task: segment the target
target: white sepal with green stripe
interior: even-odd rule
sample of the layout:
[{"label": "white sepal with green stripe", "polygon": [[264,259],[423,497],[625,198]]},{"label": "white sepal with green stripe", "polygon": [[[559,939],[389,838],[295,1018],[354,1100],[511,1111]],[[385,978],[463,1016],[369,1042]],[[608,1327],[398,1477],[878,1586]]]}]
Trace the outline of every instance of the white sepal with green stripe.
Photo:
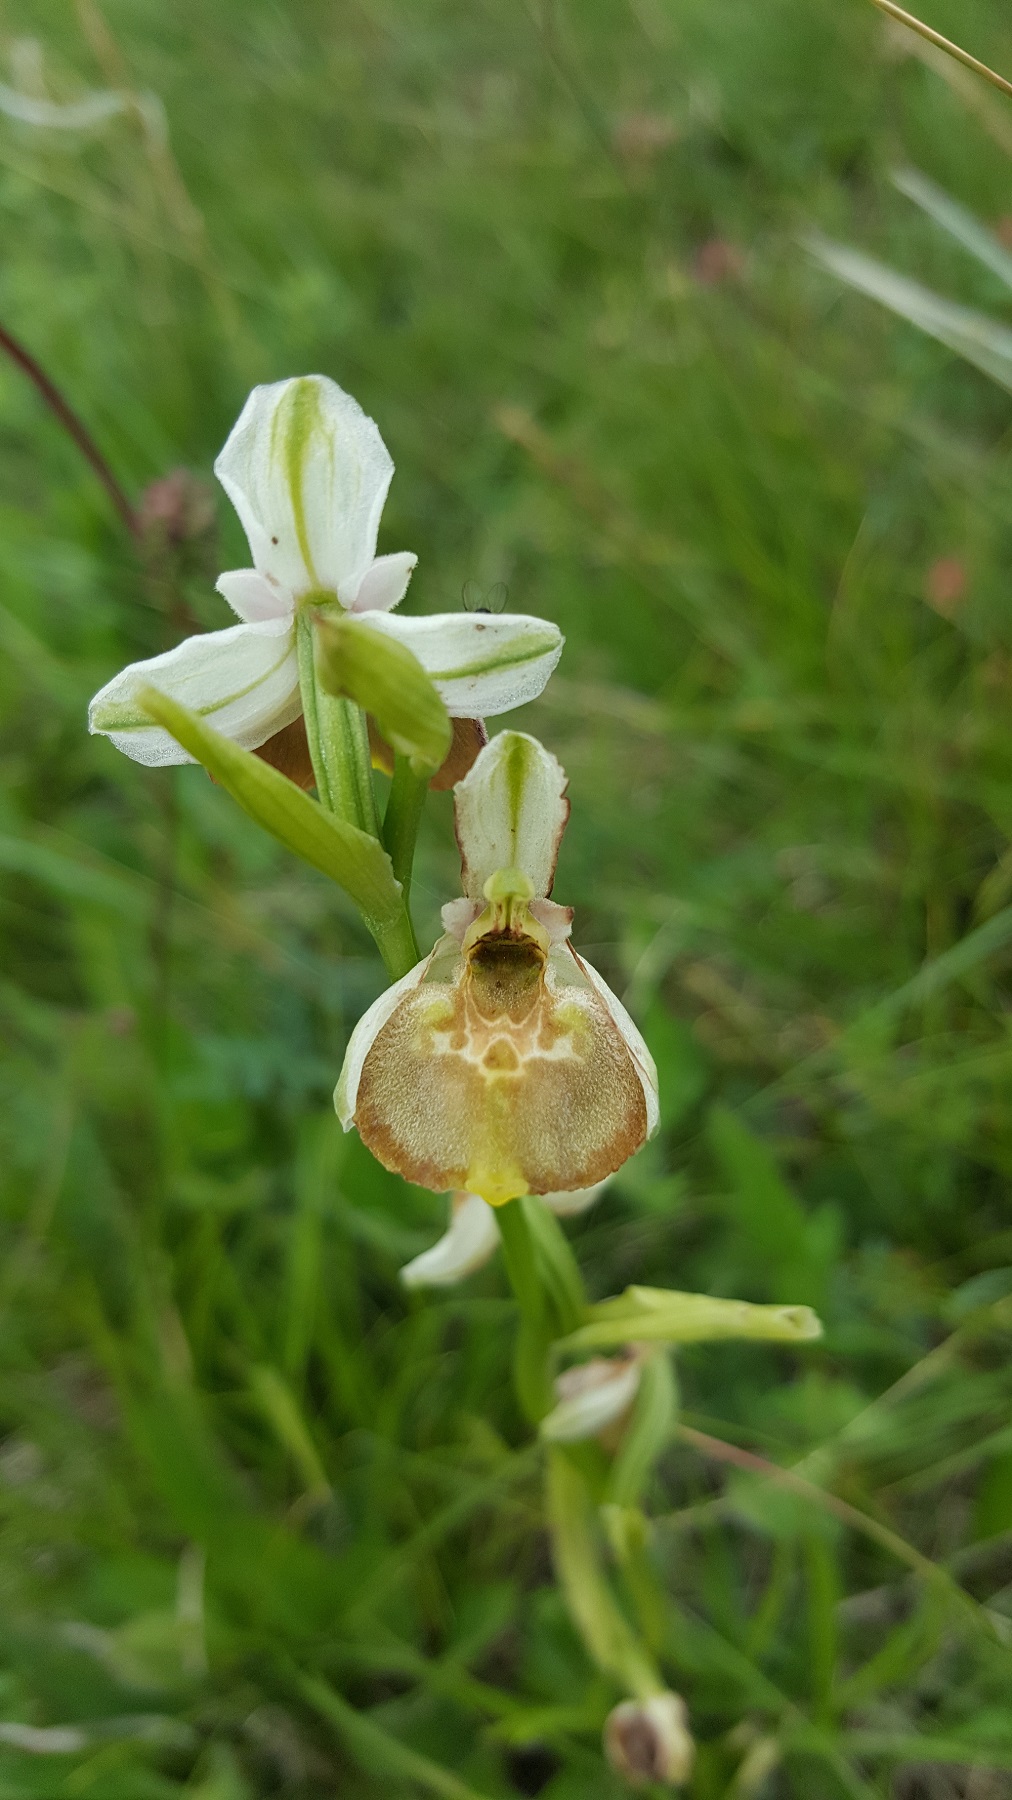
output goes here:
[{"label": "white sepal with green stripe", "polygon": [[537,617],[520,614],[483,615],[464,612],[411,617],[373,611],[362,616],[369,630],[394,639],[412,652],[432,682],[451,717],[491,717],[528,703],[543,691],[561,656],[564,640],[557,626]]},{"label": "white sepal with green stripe", "polygon": [[89,707],[89,730],[109,736],[117,747],[137,762],[155,766],[195,760],[169,732],[155,725],[138,700],[144,688],[156,687],[244,749],[251,750],[298,717],[302,710],[293,624],[291,618],[243,624],[189,638],[164,654],[126,667],[96,694]]}]

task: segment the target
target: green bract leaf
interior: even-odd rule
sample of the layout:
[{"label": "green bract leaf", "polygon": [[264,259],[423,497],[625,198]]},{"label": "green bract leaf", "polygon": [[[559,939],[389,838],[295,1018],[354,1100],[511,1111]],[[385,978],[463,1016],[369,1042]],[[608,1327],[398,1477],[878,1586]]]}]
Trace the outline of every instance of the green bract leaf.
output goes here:
[{"label": "green bract leaf", "polygon": [[373,934],[396,923],[404,911],[400,885],[394,878],[389,858],[377,839],[333,817],[275,769],[220,734],[183,706],[151,687],[138,693],[137,702],[147,716],[170,733],[255,820],[283,844],[340,885],[358,907]]},{"label": "green bract leaf", "polygon": [[394,750],[408,757],[415,775],[428,775],[441,766],[450,747],[451,727],[448,712],[433,683],[414,654],[396,638],[376,631],[364,617],[347,615],[321,617],[316,621],[317,663],[320,682],[330,693],[354,700],[374,718],[381,733]]},{"label": "green bract leaf", "polygon": [[560,1342],[558,1347],[570,1350],[613,1347],[628,1342],[658,1342],[683,1343],[736,1338],[775,1341],[803,1341],[820,1337],[823,1328],[816,1314],[808,1306],[760,1305],[690,1293],[633,1286],[619,1296],[589,1308],[589,1322]]},{"label": "green bract leaf", "polygon": [[654,1350],[644,1361],[633,1410],[608,1478],[607,1501],[623,1509],[638,1507],[655,1463],[666,1447],[674,1431],[678,1408],[678,1398],[670,1354],[663,1350]]}]

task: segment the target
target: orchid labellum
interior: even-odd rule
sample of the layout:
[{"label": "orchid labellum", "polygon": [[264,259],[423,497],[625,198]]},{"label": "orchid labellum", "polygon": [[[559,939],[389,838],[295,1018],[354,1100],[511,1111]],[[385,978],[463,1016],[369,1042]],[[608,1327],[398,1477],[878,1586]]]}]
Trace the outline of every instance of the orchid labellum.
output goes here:
[{"label": "orchid labellum", "polygon": [[445,933],[428,956],[375,1002],[353,1032],[334,1100],[344,1128],[354,1125],[380,1162],[413,1182],[440,1191],[464,1190],[495,1206],[525,1194],[546,1195],[588,1188],[610,1176],[650,1135],[658,1122],[656,1069],[640,1034],[620,1001],[570,943],[572,911],[550,901],[558,848],[568,815],[565,776],[557,760],[529,735],[505,731],[485,747],[455,793],[456,830],[462,858],[464,897],[443,908]]}]

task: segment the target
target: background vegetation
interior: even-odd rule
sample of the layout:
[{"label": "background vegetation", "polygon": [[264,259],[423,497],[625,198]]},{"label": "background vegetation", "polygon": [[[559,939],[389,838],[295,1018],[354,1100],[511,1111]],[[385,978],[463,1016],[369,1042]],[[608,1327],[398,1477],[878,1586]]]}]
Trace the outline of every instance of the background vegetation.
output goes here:
[{"label": "background vegetation", "polygon": [[[684,1426],[656,1482],[649,1577],[631,1597],[702,1740],[692,1795],[994,1800],[1012,1793],[1012,1253],[1010,399],[810,262],[799,240],[814,225],[1000,316],[1010,298],[892,188],[891,169],[912,162],[992,224],[1011,211],[1012,104],[892,35],[860,0],[248,0],[27,1],[3,10],[9,85],[60,103],[99,89],[144,96],[84,130],[39,129],[0,112],[0,311],[87,417],[132,497],[179,465],[203,480],[252,382],[315,369],[335,375],[376,417],[398,465],[380,547],[418,550],[413,608],[455,607],[464,580],[508,581],[512,606],[558,619],[569,639],[560,677],[521,721],[556,748],[570,770],[573,813],[557,887],[588,947],[641,1020],[662,1070],[664,1131],[571,1231],[596,1295],[635,1280],[819,1306],[826,1339],[793,1353],[730,1345],[681,1357]],[[224,496],[190,489],[184,542],[170,505],[132,545],[92,475],[17,370],[0,368],[0,1084],[0,1795],[115,1800],[619,1795],[597,1745],[613,1693],[588,1665],[550,1580],[537,1467],[509,1387],[512,1304],[499,1266],[443,1296],[405,1296],[396,1270],[442,1229],[444,1202],[389,1178],[337,1127],[329,1101],[348,1028],[381,984],[379,963],[336,891],[279,853],[198,770],[144,771],[83,733],[87,697],[118,668],[226,615],[211,583],[244,552]],[[445,796],[426,827],[415,911],[427,937],[458,878]],[[930,21],[1009,72],[1009,20],[982,0],[935,0]]]}]

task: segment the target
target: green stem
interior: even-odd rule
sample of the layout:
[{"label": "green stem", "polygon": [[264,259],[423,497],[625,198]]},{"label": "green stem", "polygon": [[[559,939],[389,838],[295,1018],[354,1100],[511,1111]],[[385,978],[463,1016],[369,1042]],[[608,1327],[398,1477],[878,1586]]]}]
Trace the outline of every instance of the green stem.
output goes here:
[{"label": "green stem", "polygon": [[412,868],[417,834],[428,789],[428,777],[414,774],[408,758],[398,753],[395,757],[393,776],[382,828],[382,841],[390,856],[395,877],[401,882],[406,906],[409,899]]},{"label": "green stem", "polygon": [[536,1424],[552,1409],[553,1397],[548,1371],[548,1352],[551,1339],[546,1294],[540,1278],[536,1244],[527,1209],[530,1203],[526,1198],[509,1202],[496,1210],[508,1276],[520,1311],[520,1321],[514,1352],[514,1383],[521,1406],[530,1422]]},{"label": "green stem", "polygon": [[380,927],[374,924],[370,927],[392,982],[398,980],[410,971],[420,961],[420,952],[406,905],[402,913],[391,925]]},{"label": "green stem", "polygon": [[[379,840],[381,835],[372,777],[371,759],[365,715],[355,703],[329,695],[317,680],[312,614],[304,607],[297,617],[296,639],[303,712],[319,802],[326,810]],[[419,951],[407,904],[407,883],[403,881],[402,908],[393,919],[378,926],[370,921],[370,927],[391,980],[398,980],[419,961]]]},{"label": "green stem", "polygon": [[317,682],[313,620],[305,606],[298,614],[296,635],[300,684],[307,735],[319,800],[329,811],[376,837],[381,836],[372,778],[368,733],[364,713],[353,702],[332,696]]},{"label": "green stem", "polygon": [[573,1456],[563,1448],[550,1446],[547,1458],[547,1508],[556,1571],[572,1618],[589,1653],[600,1669],[615,1679],[627,1694],[643,1701],[663,1691],[665,1686],[652,1656],[620,1608],[606,1573],[593,1501]]},{"label": "green stem", "polygon": [[577,1328],[586,1316],[587,1302],[580,1269],[558,1221],[540,1199],[526,1195],[499,1208],[497,1214],[507,1270],[521,1313],[515,1356],[515,1380],[520,1401],[532,1423],[542,1419],[554,1403],[550,1369],[552,1340]]}]

